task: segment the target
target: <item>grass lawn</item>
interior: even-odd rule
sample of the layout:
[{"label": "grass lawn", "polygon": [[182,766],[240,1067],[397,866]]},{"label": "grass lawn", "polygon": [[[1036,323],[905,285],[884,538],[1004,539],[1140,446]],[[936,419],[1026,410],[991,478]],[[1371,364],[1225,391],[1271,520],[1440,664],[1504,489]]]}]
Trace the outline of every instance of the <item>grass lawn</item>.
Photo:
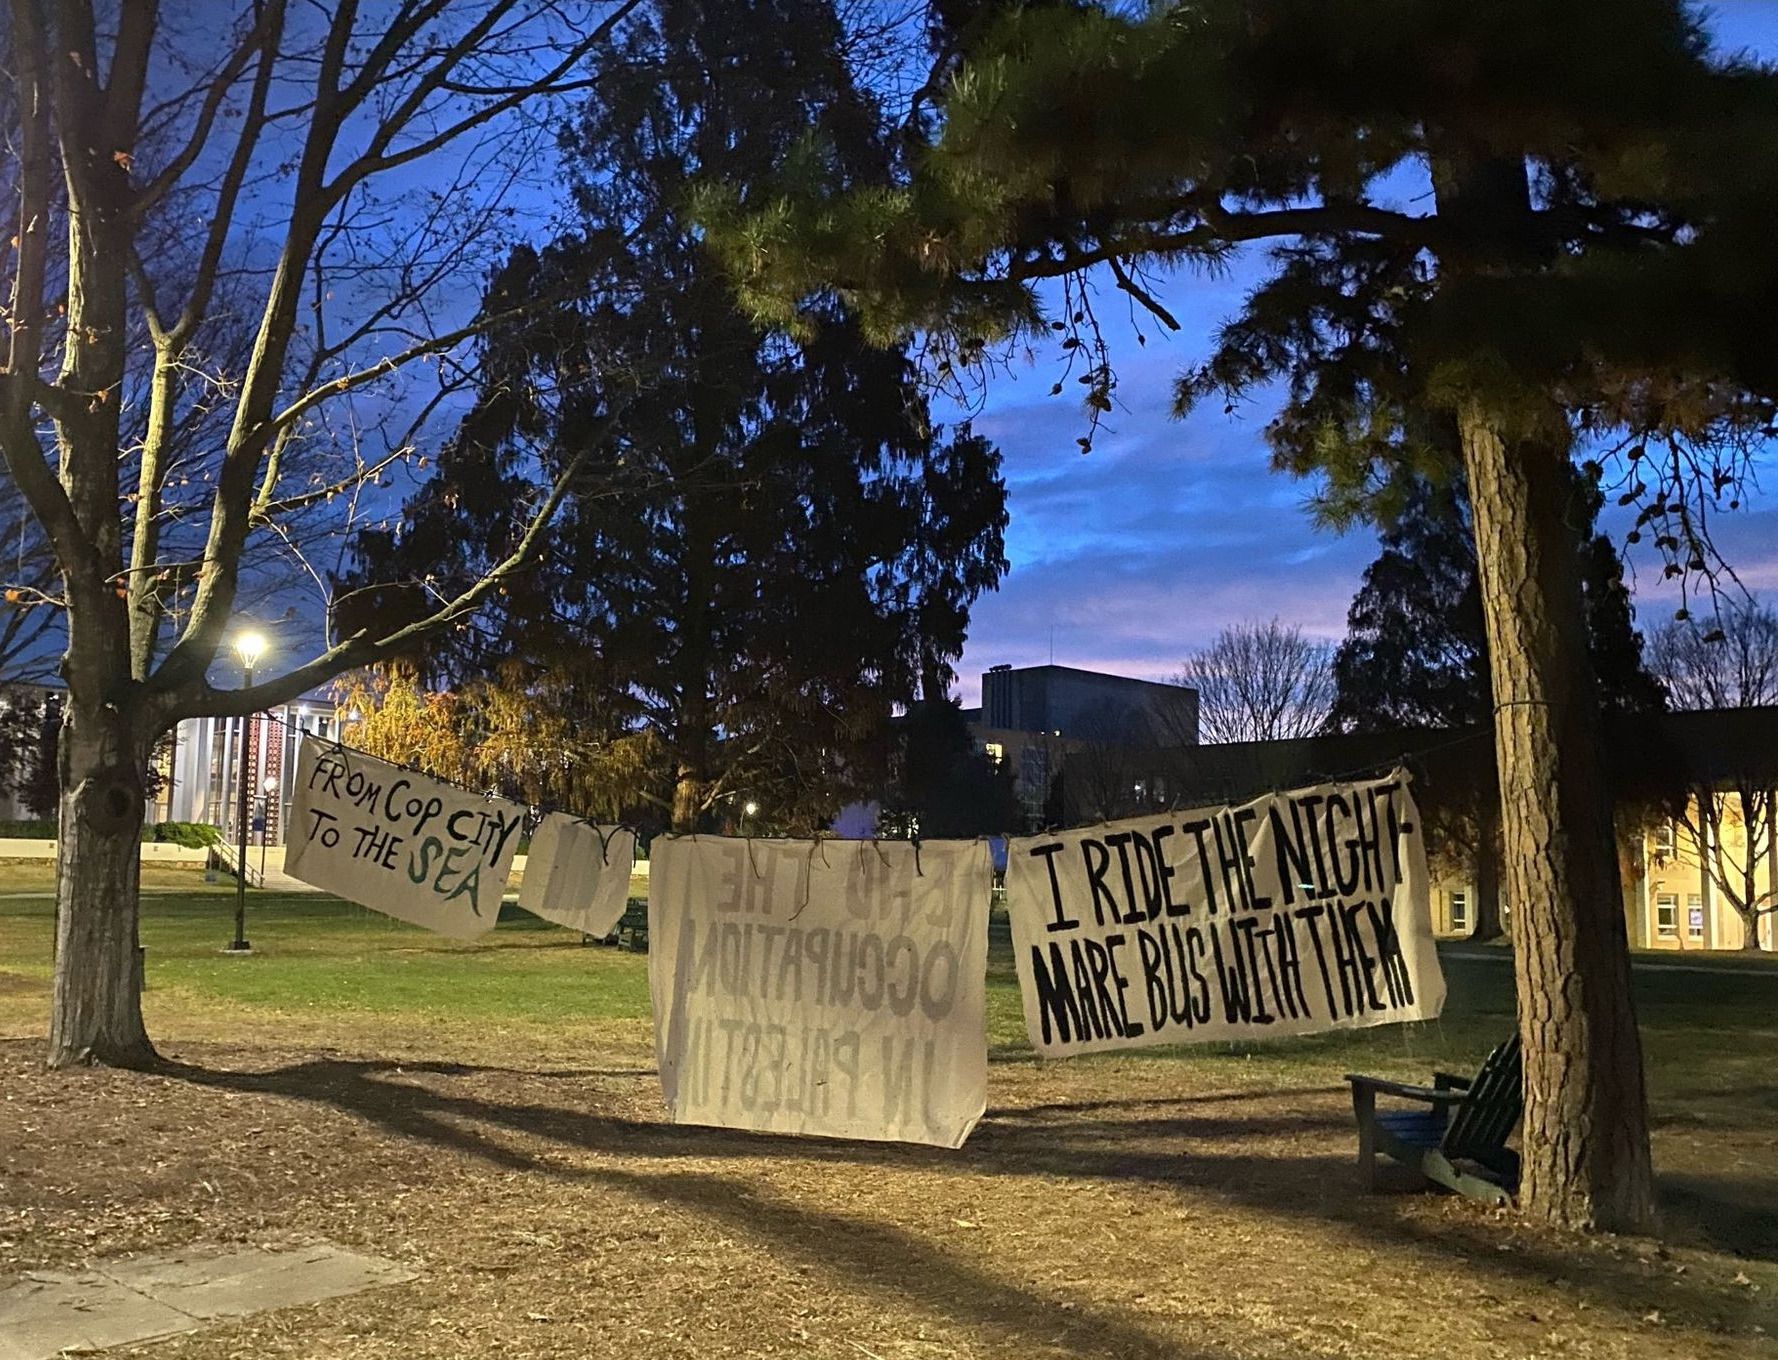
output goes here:
[{"label": "grass lawn", "polygon": [[1493,956],[1447,960],[1450,1000],[1441,1021],[1312,1039],[1038,1063],[1025,1043],[1010,959],[997,950],[990,980],[990,1111],[962,1152],[775,1138],[668,1125],[657,1095],[644,956],[592,946],[520,915],[476,946],[449,942],[324,897],[251,895],[249,959],[219,953],[232,931],[233,890],[162,870],[144,904],[148,1022],[169,1063],[162,1071],[45,1073],[36,1066],[47,1013],[51,908],[39,870],[0,866],[0,1272],[201,1241],[333,1241],[410,1262],[422,1278],[360,1297],[243,1320],[152,1347],[154,1357],[589,1356],[1189,1356],[1770,1356],[1778,1324],[1778,974],[1638,972],[1666,1220],[1665,1243],[1559,1238],[1445,1197],[1361,1194],[1342,1072],[1358,1069],[1423,1080],[1430,1066],[1471,1066],[1512,1024],[1510,968]]}]

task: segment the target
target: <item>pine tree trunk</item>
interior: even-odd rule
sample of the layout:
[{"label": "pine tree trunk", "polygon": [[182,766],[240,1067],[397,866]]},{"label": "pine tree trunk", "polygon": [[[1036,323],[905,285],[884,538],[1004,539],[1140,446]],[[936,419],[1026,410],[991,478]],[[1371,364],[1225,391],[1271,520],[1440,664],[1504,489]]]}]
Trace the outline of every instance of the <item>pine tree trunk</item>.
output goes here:
[{"label": "pine tree trunk", "polygon": [[1567,446],[1561,435],[1509,441],[1479,403],[1470,402],[1459,413],[1473,507],[1480,579],[1491,658],[1506,887],[1512,906],[1512,931],[1526,1082],[1521,1203],[1528,1216],[1556,1225],[1624,1231],[1648,1231],[1656,1217],[1641,1052],[1633,1004],[1609,798],[1600,766],[1595,694],[1586,647],[1576,544],[1562,490]]},{"label": "pine tree trunk", "polygon": [[677,834],[692,834],[698,831],[705,815],[710,779],[710,708],[703,691],[707,679],[701,667],[685,684],[674,744],[674,786],[671,830]]},{"label": "pine tree trunk", "polygon": [[143,821],[145,751],[123,716],[109,706],[88,706],[69,700],[58,750],[62,792],[59,805],[56,949],[48,1062],[52,1068],[91,1063],[140,1067],[156,1059],[141,1013],[142,961],[138,943],[140,833]]},{"label": "pine tree trunk", "polygon": [[703,804],[704,782],[699,772],[694,766],[683,762],[677,767],[672,813],[672,831],[678,834],[691,834],[697,832]]},{"label": "pine tree trunk", "polygon": [[1493,799],[1479,810],[1474,871],[1474,886],[1473,927],[1471,939],[1478,943],[1499,940],[1504,934],[1500,904],[1501,853],[1500,836],[1500,812],[1497,794],[1490,790]]}]

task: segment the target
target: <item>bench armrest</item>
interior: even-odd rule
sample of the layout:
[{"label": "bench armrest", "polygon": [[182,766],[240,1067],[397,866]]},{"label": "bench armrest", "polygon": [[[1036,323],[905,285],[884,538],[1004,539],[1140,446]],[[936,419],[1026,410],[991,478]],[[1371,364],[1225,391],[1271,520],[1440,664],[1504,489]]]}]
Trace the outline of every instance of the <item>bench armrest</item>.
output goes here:
[{"label": "bench armrest", "polygon": [[1356,1089],[1434,1104],[1450,1104],[1462,1101],[1468,1092],[1460,1090],[1423,1087],[1357,1074],[1346,1074],[1344,1079]]}]

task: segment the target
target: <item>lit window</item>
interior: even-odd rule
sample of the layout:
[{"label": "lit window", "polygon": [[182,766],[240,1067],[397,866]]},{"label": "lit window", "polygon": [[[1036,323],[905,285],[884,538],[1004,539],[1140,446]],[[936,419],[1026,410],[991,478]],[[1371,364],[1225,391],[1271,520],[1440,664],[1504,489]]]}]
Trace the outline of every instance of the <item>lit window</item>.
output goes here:
[{"label": "lit window", "polygon": [[1449,895],[1449,914],[1450,926],[1453,932],[1465,932],[1469,927],[1469,920],[1467,896],[1466,890],[1452,890]]},{"label": "lit window", "polygon": [[983,746],[984,753],[997,767],[1005,760],[1005,749],[1003,744],[996,742],[986,742]]},{"label": "lit window", "polygon": [[1702,941],[1704,934],[1704,910],[1701,896],[1697,894],[1689,894],[1688,901],[1687,933],[1691,939]]},{"label": "lit window", "polygon": [[1664,893],[1657,896],[1656,904],[1656,931],[1659,936],[1669,938],[1677,937],[1678,931],[1678,898],[1676,894]]}]

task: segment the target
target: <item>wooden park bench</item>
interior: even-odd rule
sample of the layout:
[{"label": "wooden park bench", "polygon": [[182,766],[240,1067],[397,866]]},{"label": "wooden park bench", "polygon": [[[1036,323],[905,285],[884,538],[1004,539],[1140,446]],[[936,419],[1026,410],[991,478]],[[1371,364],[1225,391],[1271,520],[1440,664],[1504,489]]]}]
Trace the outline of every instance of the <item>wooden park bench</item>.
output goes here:
[{"label": "wooden park bench", "polygon": [[648,907],[646,901],[632,898],[627,904],[625,912],[610,937],[611,941],[620,948],[628,948],[636,952],[646,951],[648,944]]},{"label": "wooden park bench", "polygon": [[[1523,1085],[1520,1041],[1516,1035],[1490,1052],[1473,1079],[1442,1072],[1434,1073],[1433,1087],[1420,1087],[1367,1076],[1348,1074],[1358,1127],[1360,1167],[1371,1189],[1379,1188],[1378,1152],[1418,1172],[1427,1181],[1476,1200],[1498,1205],[1508,1204],[1517,1187],[1520,1157],[1506,1145],[1523,1112]],[[1377,1095],[1386,1095],[1430,1107],[1422,1110],[1378,1112]]]}]

